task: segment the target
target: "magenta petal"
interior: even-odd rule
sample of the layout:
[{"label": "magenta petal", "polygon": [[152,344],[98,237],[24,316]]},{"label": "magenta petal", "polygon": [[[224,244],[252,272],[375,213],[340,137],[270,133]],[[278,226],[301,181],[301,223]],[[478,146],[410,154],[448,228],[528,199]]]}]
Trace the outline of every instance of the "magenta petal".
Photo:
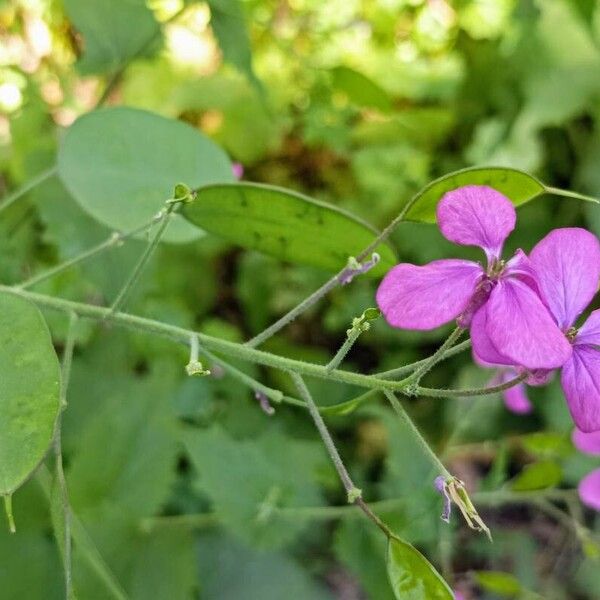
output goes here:
[{"label": "magenta petal", "polygon": [[539,288],[561,329],[566,330],[571,326],[591,301],[597,291],[600,280],[600,243],[595,235],[581,228],[563,228],[552,231],[535,246],[530,255],[530,259],[535,269]]},{"label": "magenta petal", "polygon": [[575,339],[575,344],[600,345],[600,309],[599,309],[592,312],[586,321],[579,330],[579,331]]},{"label": "magenta petal", "polygon": [[[504,403],[509,410],[517,414],[528,414],[532,412],[533,407],[526,393],[525,384],[519,384],[503,392]],[[517,376],[516,371],[507,371],[503,376],[504,383],[510,380]]]},{"label": "magenta petal", "polygon": [[562,366],[569,358],[573,349],[564,335],[558,328],[549,312],[533,289],[517,278],[501,279],[492,291],[486,306],[487,323],[485,329],[493,345],[500,354],[510,359],[514,365],[522,366],[528,369],[550,369]]},{"label": "magenta petal", "polygon": [[562,369],[561,383],[573,419],[578,429],[586,433],[600,431],[600,352],[590,346],[576,345],[573,349],[571,359],[565,363]]},{"label": "magenta petal", "polygon": [[470,334],[472,345],[473,356],[474,360],[482,366],[505,365],[514,365],[513,361],[500,353],[491,341],[486,331],[487,321],[487,305],[483,305],[475,314],[472,319],[470,329]]},{"label": "magenta petal", "polygon": [[586,433],[576,428],[572,431],[572,439],[573,443],[578,450],[586,454],[600,456],[600,431],[590,433]]},{"label": "magenta petal", "polygon": [[409,264],[399,264],[388,272],[379,286],[376,296],[378,305],[390,325],[400,328],[418,330],[432,329],[450,321],[459,315],[467,306],[483,273],[482,266],[470,261],[449,259],[434,261],[424,266],[417,266]]},{"label": "magenta petal", "polygon": [[511,201],[502,194],[491,187],[470,185],[456,189],[445,194],[439,203],[437,209],[437,221],[443,235],[449,240],[461,245],[473,245],[482,247],[489,259],[496,258],[500,256],[504,241],[515,227],[516,219],[516,211]]},{"label": "magenta petal", "polygon": [[597,511],[600,511],[600,468],[591,472],[580,481],[578,488],[578,493],[583,504]]}]

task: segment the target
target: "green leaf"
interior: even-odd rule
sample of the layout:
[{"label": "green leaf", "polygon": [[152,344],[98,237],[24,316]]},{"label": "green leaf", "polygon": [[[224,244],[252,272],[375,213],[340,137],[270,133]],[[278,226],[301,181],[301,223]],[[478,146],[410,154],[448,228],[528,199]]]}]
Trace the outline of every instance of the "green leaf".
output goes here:
[{"label": "green leaf", "polygon": [[[285,189],[272,186],[248,183],[205,186],[199,190],[195,201],[186,204],[182,210],[183,216],[199,227],[248,249],[255,249],[285,261],[319,267],[330,270],[338,270],[346,264],[349,257],[357,255],[376,238],[377,231],[362,220],[339,208]],[[394,253],[390,246],[383,244],[377,250],[381,257],[381,263],[367,273],[378,278],[397,262]]]},{"label": "green leaf", "polygon": [[[219,182],[229,182],[234,179],[230,162],[223,150],[198,131],[186,124],[137,109],[119,107],[98,110],[80,117],[67,131],[58,155],[59,175],[69,191],[87,213],[108,227],[125,230],[141,226],[160,210],[171,196],[175,185],[182,182],[193,188]],[[164,236],[165,241],[187,242],[199,237],[202,233],[175,215]]]},{"label": "green leaf", "polygon": [[208,0],[211,12],[211,25],[225,61],[233,65],[246,75],[249,81],[256,85],[260,85],[252,68],[252,60],[250,42],[244,18],[242,6],[239,0]]},{"label": "green leaf", "polygon": [[553,457],[564,458],[572,454],[573,450],[572,444],[568,436],[559,433],[548,431],[537,432],[523,436],[521,442],[524,448],[530,453],[543,458]]},{"label": "green leaf", "polygon": [[477,583],[488,592],[494,593],[502,596],[509,597],[515,596],[521,592],[521,586],[518,580],[512,574],[496,571],[479,571],[474,573]]},{"label": "green leaf", "polygon": [[31,303],[15,296],[2,294],[0,298],[0,404],[0,482],[0,495],[10,494],[24,482],[40,463],[52,442],[55,424],[60,408],[60,367],[47,326],[39,310]]},{"label": "green leaf", "polygon": [[446,175],[432,182],[412,198],[406,217],[407,220],[435,223],[437,204],[445,193],[465,185],[486,185],[494,188],[507,196],[515,206],[520,206],[545,192],[546,188],[542,183],[532,176],[524,172],[512,168],[492,167],[475,167],[457,171]]},{"label": "green leaf", "polygon": [[512,481],[511,488],[516,491],[525,491],[543,489],[556,486],[562,481],[562,471],[560,466],[552,461],[541,461],[526,466],[518,476]]},{"label": "green leaf", "polygon": [[387,562],[389,580],[396,597],[399,600],[453,600],[454,596],[447,584],[422,554],[411,545],[401,540],[393,538],[389,540]]},{"label": "green leaf", "polygon": [[359,106],[378,109],[385,112],[391,110],[392,106],[391,100],[387,92],[371,79],[363,74],[351,68],[344,66],[338,66],[330,70],[332,77],[332,83],[334,88],[347,94],[350,101]]},{"label": "green leaf", "polygon": [[160,27],[153,14],[147,7],[145,0],[85,0],[65,0],[64,5],[67,15],[76,29],[82,34],[84,41],[84,53],[77,66],[82,74],[103,73],[115,71],[129,60],[139,55],[146,56],[153,46],[152,42],[159,36]]}]

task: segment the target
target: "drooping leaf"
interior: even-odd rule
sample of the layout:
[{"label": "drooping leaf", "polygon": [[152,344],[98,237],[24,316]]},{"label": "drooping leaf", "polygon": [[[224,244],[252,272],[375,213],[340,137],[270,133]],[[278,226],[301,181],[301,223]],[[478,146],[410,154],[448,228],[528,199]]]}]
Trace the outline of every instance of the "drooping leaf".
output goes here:
[{"label": "drooping leaf", "polygon": [[60,367],[47,326],[39,310],[27,300],[3,293],[0,298],[0,408],[0,495],[10,494],[20,486],[36,468],[45,455],[52,441],[54,428],[60,405]]},{"label": "drooping leaf", "polygon": [[[260,251],[286,261],[319,267],[330,270],[338,270],[346,264],[349,257],[358,255],[377,235],[377,231],[360,219],[336,207],[278,187],[251,183],[210,185],[200,189],[195,200],[185,205],[182,211],[184,217],[202,229],[231,241],[243,247]],[[379,277],[396,263],[394,252],[388,245],[383,244],[376,248],[381,257],[381,263],[367,273]]]},{"label": "drooping leaf", "polygon": [[447,192],[466,185],[486,185],[494,188],[504,194],[517,206],[525,203],[545,192],[545,186],[534,177],[526,173],[512,168],[494,167],[475,167],[461,170],[448,174],[434,181],[423,189],[410,201],[411,205],[405,219],[416,221],[432,223],[436,223],[436,207],[443,195]]},{"label": "drooping leaf", "polygon": [[115,71],[129,60],[139,55],[147,55],[160,33],[160,26],[147,6],[145,0],[87,0],[83,3],[79,0],[65,0],[65,10],[73,25],[83,35],[84,53],[77,66],[82,74],[103,73]]},{"label": "drooping leaf", "polygon": [[411,545],[398,539],[389,540],[387,562],[389,580],[397,600],[453,600],[454,596],[447,584],[422,554]]},{"label": "drooping leaf", "polygon": [[344,92],[353,103],[361,107],[374,108],[386,112],[390,110],[392,106],[391,100],[387,92],[371,79],[363,74],[349,67],[341,65],[333,68],[330,72],[332,76],[332,82],[334,89]]},{"label": "drooping leaf", "polygon": [[[164,206],[165,201],[172,196],[174,186],[179,183],[194,187],[234,180],[231,164],[224,151],[198,131],[183,123],[145,111],[124,107],[97,110],[82,117],[69,128],[61,146],[58,157],[59,175],[71,194],[90,215],[107,226],[120,230],[130,229],[143,225]],[[164,235],[165,241],[186,242],[195,239],[202,234],[176,215]]]},{"label": "drooping leaf", "polygon": [[474,573],[477,583],[487,591],[505,597],[513,597],[521,592],[521,586],[517,578],[508,573],[497,571],[479,571]]},{"label": "drooping leaf", "polygon": [[211,25],[222,52],[224,60],[237,68],[247,76],[248,80],[258,86],[258,82],[252,67],[252,60],[250,42],[244,18],[243,9],[240,0],[208,0],[211,11]]},{"label": "drooping leaf", "polygon": [[562,478],[562,471],[560,466],[556,463],[552,461],[542,461],[526,466],[512,482],[511,488],[516,491],[525,491],[543,489],[555,486],[561,482]]}]

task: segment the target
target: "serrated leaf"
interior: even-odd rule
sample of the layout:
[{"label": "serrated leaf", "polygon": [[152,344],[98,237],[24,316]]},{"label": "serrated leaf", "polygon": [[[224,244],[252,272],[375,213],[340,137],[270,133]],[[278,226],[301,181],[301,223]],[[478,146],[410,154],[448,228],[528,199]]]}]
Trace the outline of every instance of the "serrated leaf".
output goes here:
[{"label": "serrated leaf", "polygon": [[159,38],[160,26],[147,6],[145,0],[84,0],[65,0],[65,11],[74,26],[84,37],[84,53],[77,65],[82,74],[103,73],[115,71],[128,61],[139,54],[147,55],[154,39]]},{"label": "serrated leaf", "polygon": [[418,550],[406,542],[393,538],[389,540],[387,562],[389,580],[397,600],[453,600],[454,596],[447,584],[434,568]]},{"label": "serrated leaf", "polygon": [[[330,270],[338,270],[344,266],[350,256],[355,256],[371,243],[377,234],[376,230],[357,217],[339,208],[285,189],[267,185],[248,183],[205,186],[198,190],[196,199],[183,207],[182,214],[188,221],[209,232],[231,241],[245,248],[257,250],[286,261],[319,267]],[[383,244],[376,248],[381,257],[381,262],[367,273],[378,278],[396,263],[396,257],[390,246]]]},{"label": "serrated leaf", "polygon": [[506,597],[511,597],[515,596],[521,592],[521,586],[518,579],[511,574],[497,571],[480,571],[473,573],[478,584],[487,591]]},{"label": "serrated leaf", "polygon": [[[223,150],[198,131],[186,124],[145,111],[126,107],[117,107],[98,110],[87,114],[77,120],[67,131],[58,153],[58,172],[65,186],[86,212],[103,224],[118,230],[127,230],[143,225],[164,206],[165,201],[172,196],[175,185],[182,182],[193,188],[214,183],[233,181],[231,163]],[[175,214],[165,233],[164,240],[174,242],[189,242],[203,234]]]},{"label": "serrated leaf", "polygon": [[42,460],[52,442],[55,424],[60,408],[60,367],[47,326],[39,310],[28,301],[12,295],[2,294],[0,300],[0,408],[0,495],[10,494],[25,482]]},{"label": "serrated leaf", "polygon": [[353,103],[359,106],[378,109],[385,112],[389,111],[392,107],[392,102],[387,92],[371,79],[363,74],[353,69],[346,66],[337,66],[330,70],[332,77],[332,84],[335,90],[344,92]]},{"label": "serrated leaf", "polygon": [[511,489],[518,491],[525,491],[543,489],[556,486],[562,481],[562,470],[560,466],[552,461],[541,461],[526,466],[516,478],[511,482]]},{"label": "serrated leaf", "polygon": [[541,182],[534,177],[524,172],[512,168],[494,167],[475,167],[461,170],[448,174],[434,181],[424,188],[412,199],[405,219],[435,224],[437,204],[445,193],[465,185],[486,185],[492,187],[507,196],[515,206],[520,206],[545,192],[546,188]]}]

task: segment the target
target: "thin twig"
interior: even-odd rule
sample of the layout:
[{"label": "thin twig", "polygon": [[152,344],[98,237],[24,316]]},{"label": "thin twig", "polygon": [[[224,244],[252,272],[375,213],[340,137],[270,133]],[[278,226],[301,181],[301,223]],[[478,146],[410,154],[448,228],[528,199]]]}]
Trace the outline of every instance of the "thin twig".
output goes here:
[{"label": "thin twig", "polygon": [[50,178],[55,175],[58,167],[54,166],[43,171],[36,176],[27,181],[27,182],[4,198],[0,200],[0,212],[4,211],[27,193]]}]

